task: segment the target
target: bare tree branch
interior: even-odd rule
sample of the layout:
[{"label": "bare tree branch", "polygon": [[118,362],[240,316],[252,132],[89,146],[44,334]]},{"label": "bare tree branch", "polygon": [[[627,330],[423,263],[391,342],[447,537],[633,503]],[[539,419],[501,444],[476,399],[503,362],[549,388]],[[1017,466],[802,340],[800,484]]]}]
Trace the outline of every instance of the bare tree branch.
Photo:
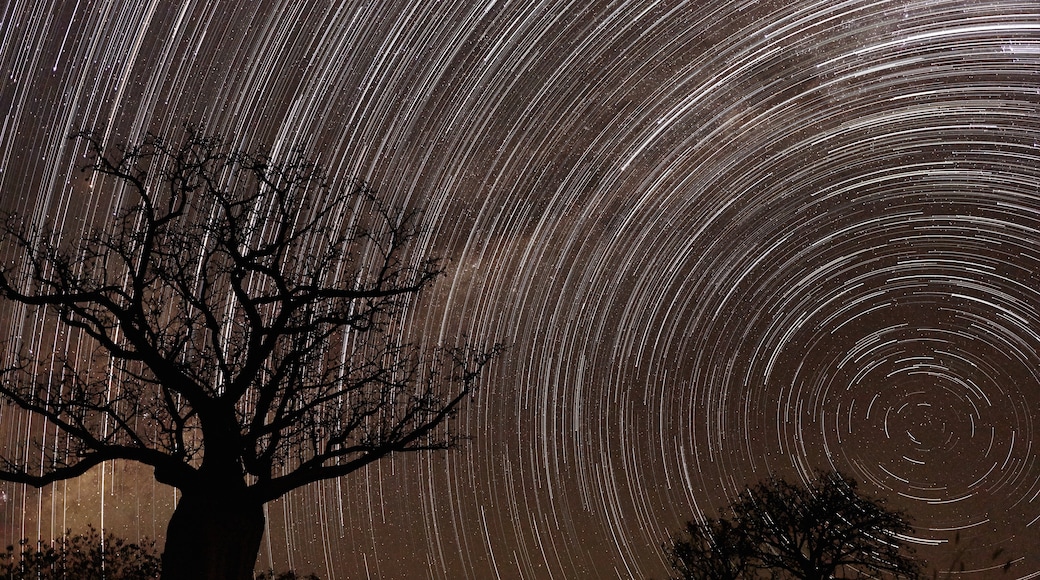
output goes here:
[{"label": "bare tree branch", "polygon": [[0,264],[0,297],[44,312],[54,333],[44,338],[69,354],[45,359],[26,340],[7,344],[8,367],[0,370],[0,398],[42,419],[41,433],[62,433],[65,447],[36,450],[45,458],[35,469],[0,456],[0,479],[38,485],[77,476],[103,461],[127,459],[153,465],[158,479],[187,491],[220,484],[230,489],[249,484],[253,501],[269,501],[301,485],[347,474],[390,453],[452,448],[462,437],[447,425],[502,347],[424,352],[399,340],[401,315],[444,273],[439,259],[414,256],[416,243],[423,234],[422,213],[387,204],[365,182],[332,178],[299,151],[283,156],[236,150],[222,140],[188,127],[176,142],[152,134],[132,145],[110,146],[93,132],[76,133],[90,163],[83,167],[104,185],[123,188],[127,206],[81,240],[64,239],[47,224],[39,228],[14,215],[0,224],[0,243],[20,253],[16,261]]}]

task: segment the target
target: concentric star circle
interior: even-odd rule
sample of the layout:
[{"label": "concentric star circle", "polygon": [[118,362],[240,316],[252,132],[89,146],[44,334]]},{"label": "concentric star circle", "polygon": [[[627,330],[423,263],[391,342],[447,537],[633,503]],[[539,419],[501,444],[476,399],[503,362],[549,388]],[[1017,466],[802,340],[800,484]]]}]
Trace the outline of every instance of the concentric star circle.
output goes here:
[{"label": "concentric star circle", "polygon": [[[423,345],[450,343],[462,335],[512,344],[457,421],[474,438],[452,454],[396,457],[343,479],[310,486],[270,505],[261,565],[315,571],[324,578],[645,578],[668,574],[659,544],[691,517],[714,514],[746,486],[771,475],[807,480],[818,469],[839,469],[914,518],[917,552],[937,574],[964,566],[963,578],[1032,578],[1040,574],[1040,471],[1033,424],[1040,398],[1040,9],[1033,0],[764,0],[583,2],[540,0],[338,2],[197,0],[138,2],[24,0],[0,10],[0,204],[73,239],[115,213],[127,195],[79,173],[84,151],[65,137],[79,128],[99,129],[115,142],[197,123],[243,147],[310,151],[337,176],[365,178],[396,203],[424,207],[429,230],[414,252],[447,257],[451,272],[404,317],[409,332]],[[88,523],[160,538],[176,496],[145,472],[121,463],[40,492],[0,483],[0,539],[50,537]],[[1,307],[0,322],[9,336],[32,337],[35,352],[52,352],[78,336],[57,336],[44,313]],[[0,409],[0,448],[24,455],[32,420],[8,408]]]}]

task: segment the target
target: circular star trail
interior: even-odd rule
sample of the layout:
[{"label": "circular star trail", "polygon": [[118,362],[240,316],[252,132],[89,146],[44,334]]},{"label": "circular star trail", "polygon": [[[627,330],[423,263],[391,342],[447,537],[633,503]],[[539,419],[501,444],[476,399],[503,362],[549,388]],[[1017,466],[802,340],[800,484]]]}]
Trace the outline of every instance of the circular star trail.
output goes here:
[{"label": "circular star trail", "polygon": [[[534,579],[663,577],[668,572],[658,545],[691,516],[712,515],[746,485],[772,475],[805,480],[821,469],[839,468],[914,517],[917,552],[936,570],[963,561],[963,578],[1040,577],[1040,459],[1036,448],[1040,366],[1040,5],[1031,0],[563,1],[336,2],[292,0],[62,1],[16,0],[0,10],[0,207],[58,225],[71,238],[89,223],[102,223],[125,200],[80,174],[84,150],[66,136],[86,127],[121,141],[195,122],[243,147],[309,151],[338,175],[362,177],[399,203],[425,207],[430,230],[416,251],[450,258],[450,273],[406,317],[416,336],[431,344],[462,335],[512,344],[457,421],[474,438],[454,453],[394,457],[341,480],[312,485],[270,505],[261,565],[315,572],[326,578]],[[52,536],[89,522],[132,535],[162,536],[175,496],[140,469],[119,464],[41,491],[0,484],[0,540]],[[25,438],[27,419],[3,409],[0,444],[18,450]],[[5,334],[30,332],[42,322],[4,307]]]}]

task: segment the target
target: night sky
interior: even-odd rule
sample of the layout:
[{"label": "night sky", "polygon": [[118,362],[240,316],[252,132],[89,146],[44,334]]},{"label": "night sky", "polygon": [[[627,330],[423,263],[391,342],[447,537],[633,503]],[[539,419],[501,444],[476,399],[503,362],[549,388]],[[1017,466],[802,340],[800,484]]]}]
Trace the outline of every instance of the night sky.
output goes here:
[{"label": "night sky", "polygon": [[[334,2],[315,0],[8,0],[0,9],[0,208],[55,223],[71,237],[87,223],[102,223],[124,200],[81,174],[84,147],[66,138],[80,128],[100,129],[115,142],[196,122],[246,148],[310,151],[338,175],[362,177],[398,204],[426,207],[429,231],[416,250],[448,258],[449,274],[407,312],[408,327],[431,345],[459,335],[511,344],[456,421],[473,439],[454,452],[390,458],[350,477],[301,489],[270,505],[261,565],[318,572],[324,579],[640,579],[667,575],[659,544],[692,516],[713,515],[745,486],[773,475],[804,481],[819,469],[839,468],[914,517],[917,553],[941,569],[961,553],[967,579],[1040,577],[1040,67],[1040,4],[1035,0],[516,0],[425,0]],[[38,491],[0,482],[0,541],[53,536],[94,523],[129,537],[161,537],[176,497],[141,468],[115,463],[75,481]],[[0,446],[17,453],[32,425],[10,408],[0,410]],[[1,319],[15,333],[20,324],[5,305]],[[1015,559],[1009,575],[989,569]]]}]

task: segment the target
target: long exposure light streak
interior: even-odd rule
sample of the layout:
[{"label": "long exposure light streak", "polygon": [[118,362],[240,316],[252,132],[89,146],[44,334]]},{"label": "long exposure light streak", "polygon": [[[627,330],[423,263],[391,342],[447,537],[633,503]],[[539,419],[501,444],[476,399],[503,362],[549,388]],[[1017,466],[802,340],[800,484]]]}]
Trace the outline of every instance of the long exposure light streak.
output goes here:
[{"label": "long exposure light streak", "polygon": [[[939,571],[959,557],[965,578],[1031,578],[1040,574],[1040,460],[1036,446],[1040,372],[1040,5],[1034,0],[649,0],[333,1],[275,0],[14,0],[0,10],[0,208],[53,224],[70,240],[114,214],[124,195],[79,173],[84,150],[66,136],[82,128],[102,130],[114,143],[197,123],[243,147],[309,151],[338,175],[362,177],[400,204],[424,206],[431,229],[416,251],[451,258],[450,274],[407,315],[408,328],[430,344],[463,334],[512,344],[457,421],[474,439],[452,453],[392,458],[347,479],[313,485],[270,505],[262,565],[316,572],[325,578],[550,579],[665,577],[667,569],[658,545],[687,518],[714,513],[745,486],[771,475],[809,479],[817,469],[839,468],[914,517],[917,552]],[[0,541],[52,536],[93,523],[131,537],[161,537],[175,497],[140,468],[116,464],[41,491],[0,483]],[[3,335],[31,341],[38,353],[63,344],[41,313],[2,306]],[[23,453],[32,419],[6,407],[0,410],[0,447]],[[990,557],[998,548],[1014,563],[1007,576]]]}]

